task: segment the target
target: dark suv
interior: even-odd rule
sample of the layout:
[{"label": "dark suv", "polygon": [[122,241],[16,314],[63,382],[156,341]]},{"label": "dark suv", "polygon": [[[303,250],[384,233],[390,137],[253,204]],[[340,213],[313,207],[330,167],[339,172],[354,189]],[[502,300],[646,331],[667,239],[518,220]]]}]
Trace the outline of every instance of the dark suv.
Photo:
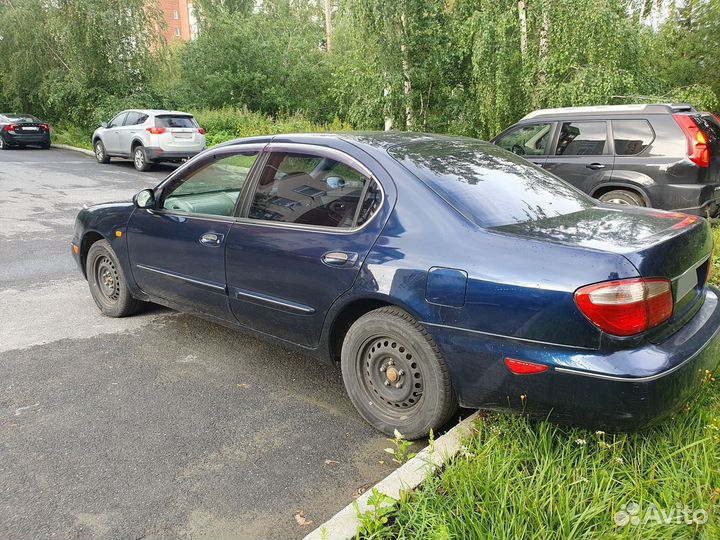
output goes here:
[{"label": "dark suv", "polygon": [[496,137],[492,142],[521,156],[553,173],[589,194],[605,202],[629,205],[654,207],[702,215],[716,216],[720,210],[720,134],[707,118],[689,105],[650,104],[561,108],[540,110],[531,113]]}]

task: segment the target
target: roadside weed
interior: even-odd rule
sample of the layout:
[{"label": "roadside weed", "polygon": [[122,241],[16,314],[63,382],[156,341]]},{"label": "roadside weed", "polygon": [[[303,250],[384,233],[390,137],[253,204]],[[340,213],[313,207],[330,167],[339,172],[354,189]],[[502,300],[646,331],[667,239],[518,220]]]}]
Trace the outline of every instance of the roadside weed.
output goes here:
[{"label": "roadside weed", "polygon": [[416,453],[410,452],[410,448],[413,443],[405,439],[403,435],[396,429],[394,431],[394,438],[386,439],[393,444],[393,448],[386,448],[385,451],[393,456],[392,461],[400,465],[415,457]]}]

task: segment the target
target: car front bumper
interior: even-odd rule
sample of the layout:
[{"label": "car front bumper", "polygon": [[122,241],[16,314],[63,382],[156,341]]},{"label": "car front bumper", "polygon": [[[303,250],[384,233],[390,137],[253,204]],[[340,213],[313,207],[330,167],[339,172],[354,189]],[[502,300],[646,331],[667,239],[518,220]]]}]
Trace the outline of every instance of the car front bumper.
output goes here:
[{"label": "car front bumper", "polygon": [[[708,372],[717,368],[720,357],[720,302],[717,289],[707,288],[703,305],[688,323],[662,343],[644,345],[637,348],[606,352],[560,347],[556,345],[524,342],[431,325],[427,326],[447,360],[461,404],[467,407],[492,409],[522,413],[563,423],[612,431],[634,431],[656,423],[687,403]],[[548,365],[548,371],[530,375],[514,375],[504,364],[505,357]]]},{"label": "car front bumper", "polygon": [[169,161],[173,161],[191,158],[203,151],[203,149],[197,150],[173,151],[167,151],[157,147],[146,147],[145,149],[147,157],[150,161],[156,162]]}]

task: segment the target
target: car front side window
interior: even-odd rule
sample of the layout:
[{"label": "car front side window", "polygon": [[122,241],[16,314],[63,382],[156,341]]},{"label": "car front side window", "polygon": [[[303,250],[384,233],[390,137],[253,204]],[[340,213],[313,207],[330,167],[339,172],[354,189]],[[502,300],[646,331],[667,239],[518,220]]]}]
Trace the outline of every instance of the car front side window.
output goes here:
[{"label": "car front side window", "polygon": [[345,229],[368,220],[375,208],[375,202],[368,194],[371,180],[364,174],[346,164],[324,156],[286,152],[275,152],[270,155],[253,197],[248,217],[257,220]]},{"label": "car front side window", "polygon": [[552,131],[552,123],[538,123],[534,124],[521,126],[514,129],[497,141],[497,145],[518,155],[524,155],[537,156],[546,155],[549,137]]},{"label": "car front side window", "polygon": [[237,201],[250,172],[258,156],[258,151],[251,151],[234,154],[214,160],[210,164],[191,173],[177,184],[173,185],[163,196],[162,208],[169,211],[186,214],[195,214],[228,217],[233,215]]},{"label": "car front side window", "polygon": [[108,126],[110,128],[114,128],[122,126],[127,115],[127,114],[128,113],[124,112],[119,114],[112,120],[111,121]]}]

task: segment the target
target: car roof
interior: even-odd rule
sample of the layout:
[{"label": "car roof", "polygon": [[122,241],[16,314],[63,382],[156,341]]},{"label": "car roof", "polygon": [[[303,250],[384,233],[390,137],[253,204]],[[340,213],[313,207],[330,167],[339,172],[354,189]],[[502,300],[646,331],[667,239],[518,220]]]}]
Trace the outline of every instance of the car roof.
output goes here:
[{"label": "car roof", "polygon": [[332,142],[346,141],[360,147],[386,150],[395,146],[434,141],[456,142],[465,141],[480,141],[467,137],[415,132],[385,131],[344,131],[342,132],[329,132],[295,133],[261,136],[232,140],[217,146],[226,146],[238,144],[273,142],[279,143],[314,144],[321,146],[333,146]]},{"label": "car roof", "polygon": [[127,109],[121,112],[136,112],[150,116],[169,115],[194,116],[190,113],[184,112],[171,110],[149,109]]},{"label": "car roof", "polygon": [[653,114],[669,114],[687,112],[697,112],[693,106],[689,104],[682,104],[661,103],[657,104],[639,104],[617,105],[605,105],[574,107],[552,108],[536,110],[524,116],[521,121],[535,118],[555,116],[557,117],[566,116],[589,115],[616,114],[636,114],[640,113]]}]

